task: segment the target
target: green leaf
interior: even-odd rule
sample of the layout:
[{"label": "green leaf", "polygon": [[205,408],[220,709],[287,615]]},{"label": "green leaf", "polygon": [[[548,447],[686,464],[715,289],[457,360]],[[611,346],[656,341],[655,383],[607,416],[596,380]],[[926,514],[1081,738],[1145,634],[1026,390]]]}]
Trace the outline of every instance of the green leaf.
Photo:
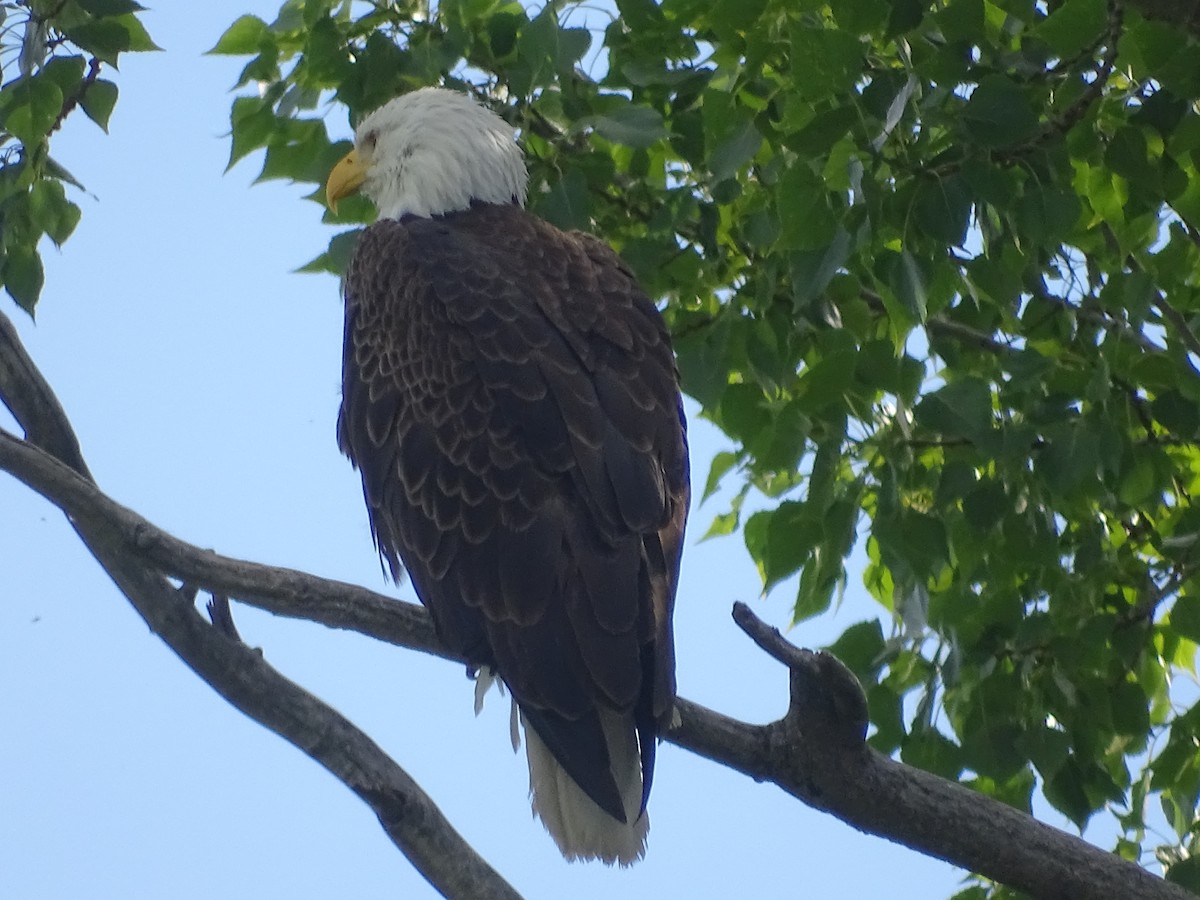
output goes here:
[{"label": "green leaf", "polygon": [[71,96],[82,84],[85,67],[85,59],[79,55],[70,56],[57,56],[50,59],[41,70],[38,77],[48,79],[58,85],[63,97]]},{"label": "green leaf", "polygon": [[986,532],[996,526],[1004,516],[1012,511],[1012,506],[1002,485],[993,481],[987,481],[961,499],[964,516],[969,523],[978,530]]},{"label": "green leaf", "polygon": [[1147,734],[1150,727],[1149,700],[1144,689],[1131,681],[1120,681],[1112,688],[1111,697],[1113,720],[1113,729],[1117,734],[1136,738]]},{"label": "green leaf", "polygon": [[108,123],[118,97],[118,88],[113,82],[102,79],[98,79],[89,85],[79,103],[88,117],[106,132],[108,131]]},{"label": "green leaf", "polygon": [[1172,609],[1170,614],[1169,621],[1172,628],[1180,634],[1196,643],[1200,643],[1200,598],[1188,595],[1179,598]]},{"label": "green leaf", "polygon": [[798,571],[809,557],[813,549],[823,536],[822,522],[813,516],[807,504],[793,501],[786,501],[774,510],[767,513],[766,540],[757,557],[764,579],[764,591],[768,591],[781,581]]},{"label": "green leaf", "polygon": [[803,370],[796,386],[800,408],[806,413],[813,414],[835,404],[844,404],[844,398],[854,380],[857,356],[857,350],[840,350],[828,354]]},{"label": "green leaf", "polygon": [[83,22],[64,29],[65,36],[73,43],[113,66],[117,66],[120,52],[140,52],[162,50],[151,39],[140,21],[132,13],[115,17]]},{"label": "green leaf", "polygon": [[1048,244],[1055,244],[1067,237],[1080,217],[1083,207],[1074,190],[1063,188],[1034,186],[1024,192],[1018,206],[1018,221],[1023,234],[1036,241]]},{"label": "green leaf", "polygon": [[16,84],[7,103],[3,127],[26,146],[34,146],[44,139],[56,120],[63,106],[63,93],[55,82],[47,78],[34,77]]},{"label": "green leaf", "polygon": [[985,15],[984,0],[951,0],[937,15],[937,21],[945,38],[950,41],[966,41],[972,43],[985,39]]},{"label": "green leaf", "polygon": [[709,169],[715,182],[720,181],[733,176],[754,157],[764,140],[751,119],[747,119],[730,134],[715,146],[709,156]]},{"label": "green leaf", "polygon": [[534,211],[541,217],[565,230],[574,229],[587,230],[591,225],[591,208],[588,193],[588,184],[586,176],[578,170],[571,170],[536,196],[534,203]]},{"label": "green leaf", "polygon": [[878,516],[873,524],[872,535],[878,541],[890,568],[901,571],[907,568],[919,581],[935,576],[948,561],[949,557],[945,528],[942,522],[933,516],[913,510],[902,510],[897,516]]},{"label": "green leaf", "polygon": [[252,55],[258,53],[264,39],[271,39],[270,29],[262,19],[252,15],[243,15],[236,20],[222,35],[211,49],[207,51],[208,54],[235,55]]},{"label": "green leaf", "polygon": [[66,199],[64,188],[59,181],[43,179],[34,184],[28,197],[28,210],[31,223],[37,232],[47,234],[56,245],[61,245],[70,235],[78,223],[80,215],[78,207]]},{"label": "green leaf", "polygon": [[905,248],[898,254],[893,254],[889,275],[889,285],[914,322],[921,323],[926,320],[928,309],[928,277],[917,257]]},{"label": "green leaf", "polygon": [[1168,867],[1164,877],[1166,881],[1180,885],[1192,893],[1200,894],[1200,856],[1190,856]]},{"label": "green leaf", "polygon": [[357,228],[352,230],[340,233],[331,239],[326,251],[296,271],[302,273],[315,273],[328,272],[341,276],[347,269],[362,230]]},{"label": "green leaf", "polygon": [[1100,462],[1095,432],[1080,423],[1063,423],[1046,428],[1046,446],[1042,448],[1035,462],[1035,470],[1050,489],[1060,496],[1065,496],[1084,484],[1094,484]]},{"label": "green leaf", "polygon": [[790,255],[789,264],[794,306],[798,311],[807,308],[813,300],[822,295],[849,258],[851,250],[851,236],[845,229],[839,227],[828,245],[814,249],[798,250]]},{"label": "green leaf", "polygon": [[1059,57],[1068,58],[1075,56],[1095,43],[1103,33],[1108,21],[1108,14],[1105,0],[1067,0],[1047,18],[1031,31],[1032,35],[1045,41]]},{"label": "green leaf", "polygon": [[947,438],[963,438],[974,443],[982,443],[992,435],[994,421],[991,388],[977,377],[967,377],[949,384],[922,399],[914,411],[917,423]]},{"label": "green leaf", "polygon": [[1053,777],[1047,779],[1044,790],[1047,800],[1058,810],[1068,816],[1081,830],[1093,812],[1093,805],[1087,796],[1079,766],[1073,760],[1068,760]]},{"label": "green leaf", "polygon": [[823,99],[835,94],[852,90],[857,80],[861,78],[864,47],[858,36],[827,25],[817,27],[797,24],[790,31],[793,86],[797,96]]},{"label": "green leaf", "polygon": [[327,16],[317,20],[307,31],[302,62],[296,73],[297,82],[310,90],[338,87],[347,75],[351,65],[344,38],[336,23]]},{"label": "green leaf", "polygon": [[[234,101],[231,116],[231,149],[226,171],[232,168],[239,160],[255,150],[265,146],[280,125],[270,105],[257,97],[240,97]],[[351,147],[347,143],[344,148],[347,153]]]},{"label": "green leaf", "polygon": [[547,4],[541,12],[520,31],[518,41],[519,52],[521,57],[538,65],[544,64],[548,73],[570,73],[574,65],[585,55],[591,44],[591,35],[585,28],[561,28],[558,23],[555,4]]},{"label": "green leaf", "polygon": [[708,499],[716,491],[723,476],[742,460],[741,454],[728,451],[721,451],[714,455],[701,499],[701,502]]},{"label": "green leaf", "polygon": [[847,628],[835,642],[825,648],[847,666],[865,686],[876,682],[879,669],[885,649],[885,643],[880,622],[875,619],[857,623]]},{"label": "green leaf", "polygon": [[7,292],[20,307],[32,316],[44,283],[44,273],[41,259],[35,247],[22,245],[9,245],[0,270],[0,277]]},{"label": "green leaf", "polygon": [[960,117],[971,139],[987,147],[1000,148],[1025,141],[1032,137],[1037,128],[1038,119],[1023,91],[1013,80],[1004,75],[989,75],[982,78],[970,97]]},{"label": "green leaf", "polygon": [[882,753],[889,754],[899,747],[905,736],[901,698],[891,687],[884,683],[879,683],[866,688],[869,718],[876,731],[867,741],[875,750]]},{"label": "green leaf", "polygon": [[82,191],[87,192],[87,188],[74,177],[72,173],[59,163],[52,157],[46,157],[43,163],[45,177],[55,178]]},{"label": "green leaf", "polygon": [[957,780],[963,770],[962,751],[958,745],[933,729],[924,728],[911,732],[901,744],[901,758],[906,764],[920,768],[950,780]]},{"label": "green leaf", "polygon": [[782,229],[781,246],[789,249],[808,250],[827,247],[834,238],[839,224],[830,206],[825,185],[821,178],[813,172],[803,160],[798,160],[785,171],[779,182],[776,194],[776,204]]},{"label": "green leaf", "polygon": [[946,178],[926,179],[919,182],[914,202],[914,219],[917,225],[926,235],[946,245],[963,246],[972,208],[971,200],[964,178],[958,174]]},{"label": "green leaf", "polygon": [[578,122],[573,130],[577,130],[583,127],[591,127],[601,136],[612,142],[636,148],[647,148],[670,136],[660,113],[649,107],[630,104],[621,106],[601,115],[592,116]]}]

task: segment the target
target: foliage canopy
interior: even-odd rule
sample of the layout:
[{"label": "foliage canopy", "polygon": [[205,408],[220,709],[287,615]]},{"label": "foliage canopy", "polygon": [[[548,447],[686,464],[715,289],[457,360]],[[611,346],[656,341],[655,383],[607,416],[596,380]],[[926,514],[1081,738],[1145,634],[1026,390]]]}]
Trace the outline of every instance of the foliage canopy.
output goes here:
[{"label": "foliage canopy", "polygon": [[[712,460],[706,493],[732,478],[740,488],[709,534],[742,533],[767,589],[787,585],[798,621],[827,612],[845,586],[851,550],[865,551],[864,585],[896,623],[887,634],[875,620],[851,625],[832,647],[866,687],[876,748],[1029,810],[1036,791],[1081,826],[1103,808],[1114,816],[1119,854],[1136,861],[1155,850],[1169,877],[1199,891],[1200,705],[1177,683],[1194,673],[1200,630],[1200,517],[1189,501],[1200,488],[1200,72],[1195,34],[1106,0],[828,0],[619,0],[609,12],[566,0],[533,11],[512,0],[356,2],[288,0],[273,22],[240,17],[212,50],[248,58],[232,109],[230,164],[265,149],[261,176],[319,185],[347,143],[330,139],[325,119],[332,100],[357,119],[397,93],[434,82],[472,91],[518,127],[530,161],[532,209],[560,226],[586,228],[610,240],[664,305],[677,342],[684,388],[738,448]],[[63,188],[76,182],[44,150],[73,99],[103,128],[117,91],[95,74],[120,52],[154,47],[123,0],[68,0],[44,34],[0,99],[0,203],[4,287],[31,313],[42,283],[38,239],[65,240],[80,215]],[[353,244],[355,229],[342,231],[306,270],[339,272]],[[1151,805],[1160,806],[1175,837],[1164,846],[1146,845]],[[352,226],[372,216],[361,199],[326,220]]]}]

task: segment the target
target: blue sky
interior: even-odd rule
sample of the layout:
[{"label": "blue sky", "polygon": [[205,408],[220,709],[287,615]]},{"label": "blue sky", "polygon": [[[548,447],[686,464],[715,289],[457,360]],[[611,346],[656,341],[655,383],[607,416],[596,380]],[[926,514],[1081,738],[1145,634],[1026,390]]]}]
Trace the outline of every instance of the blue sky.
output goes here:
[{"label": "blue sky", "polygon": [[[182,538],[225,554],[299,568],[413,599],[410,588],[385,584],[371,541],[357,478],[335,447],[334,424],[338,400],[342,308],[334,278],[294,274],[333,234],[299,187],[274,182],[253,187],[255,156],[226,174],[228,106],[241,61],[202,56],[229,23],[247,11],[272,19],[275,2],[166,3],[143,18],[164,53],[126,57],[116,77],[122,91],[107,136],[77,114],[54,143],[53,154],[87,186],[81,226],[61,252],[46,249],[47,282],[36,325],[6,300],[0,301],[65,405],[96,478],[110,495]],[[0,896],[16,898],[425,897],[434,893],[386,838],[368,809],[318,765],[226,704],[150,634],[53,508],[7,476],[0,475],[0,713]],[[781,794],[667,744],[659,751],[648,858],[630,871],[564,863],[528,809],[526,763],[508,747],[508,704],[493,700],[478,721],[472,713],[472,688],[460,667],[362,638],[234,607],[240,631],[272,664],[355,720],[424,786],[458,829],[526,896],[933,898],[952,895],[963,872],[850,828]],[[760,616],[787,624],[789,586],[761,601],[758,577],[737,537],[697,544],[720,499],[693,513],[677,613],[680,694],[752,723],[777,718],[786,708],[786,674],[739,633],[728,615],[733,600],[751,601]],[[841,609],[792,633],[798,643],[819,646],[877,610],[853,578]],[[701,485],[713,453],[728,446],[710,426],[693,419],[693,461]],[[329,118],[338,137],[350,133],[343,112]]]}]

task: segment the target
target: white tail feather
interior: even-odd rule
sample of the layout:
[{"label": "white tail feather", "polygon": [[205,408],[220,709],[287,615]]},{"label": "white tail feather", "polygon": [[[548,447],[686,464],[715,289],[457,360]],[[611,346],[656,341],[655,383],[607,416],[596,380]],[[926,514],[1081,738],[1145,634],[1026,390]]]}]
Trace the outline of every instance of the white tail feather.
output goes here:
[{"label": "white tail feather", "polygon": [[574,782],[553,756],[533,728],[524,721],[533,813],[539,817],[567,860],[599,859],[609,864],[631,865],[644,856],[649,825],[648,814],[641,811],[642,789],[642,774],[636,734],[630,717],[602,709],[600,716],[608,747],[614,778],[622,796],[627,822],[622,824],[605,812]]}]

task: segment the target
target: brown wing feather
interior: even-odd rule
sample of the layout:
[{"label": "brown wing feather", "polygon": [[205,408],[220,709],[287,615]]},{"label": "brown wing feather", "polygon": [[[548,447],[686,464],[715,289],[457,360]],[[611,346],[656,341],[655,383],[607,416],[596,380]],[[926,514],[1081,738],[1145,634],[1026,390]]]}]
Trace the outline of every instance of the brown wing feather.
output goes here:
[{"label": "brown wing feather", "polygon": [[645,791],[649,792],[656,728],[675,696],[671,622],[688,497],[686,436],[669,338],[658,312],[611,249],[587,235],[564,233],[514,207],[484,206],[438,218],[379,222],[364,231],[348,273],[340,446],[360,470],[375,540],[394,576],[407,569],[444,642],[477,665],[495,666],[550,750],[586,792],[619,820],[624,818],[596,713],[600,706],[634,713],[641,737]]}]

